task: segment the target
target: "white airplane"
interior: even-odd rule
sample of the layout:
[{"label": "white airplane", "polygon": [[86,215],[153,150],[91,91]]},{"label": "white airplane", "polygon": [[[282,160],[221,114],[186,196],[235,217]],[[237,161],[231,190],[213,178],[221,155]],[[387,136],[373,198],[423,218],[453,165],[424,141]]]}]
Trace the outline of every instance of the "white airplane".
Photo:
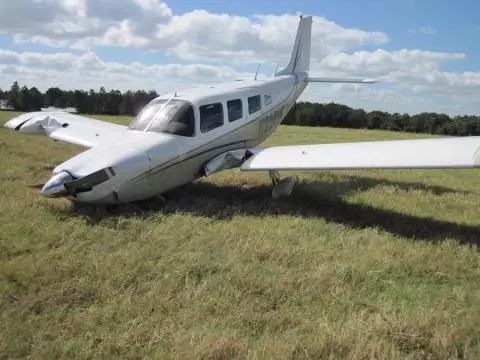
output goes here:
[{"label": "white airplane", "polygon": [[21,132],[42,134],[54,139],[83,146],[89,149],[56,166],[50,179],[43,187],[40,193],[48,197],[67,197],[74,201],[101,204],[118,204],[155,197],[203,176],[209,176],[219,171],[237,167],[244,171],[268,171],[273,183],[273,197],[291,194],[296,177],[279,178],[278,170],[384,169],[389,168],[471,168],[480,166],[480,137],[470,137],[309,145],[277,146],[264,149],[255,148],[274,132],[310,82],[371,83],[375,80],[319,78],[309,76],[312,17],[301,17],[290,60],[287,66],[266,80],[241,80],[162,95],[147,104],[128,127],[62,112],[37,112],[24,114],[8,121],[4,126]]}]

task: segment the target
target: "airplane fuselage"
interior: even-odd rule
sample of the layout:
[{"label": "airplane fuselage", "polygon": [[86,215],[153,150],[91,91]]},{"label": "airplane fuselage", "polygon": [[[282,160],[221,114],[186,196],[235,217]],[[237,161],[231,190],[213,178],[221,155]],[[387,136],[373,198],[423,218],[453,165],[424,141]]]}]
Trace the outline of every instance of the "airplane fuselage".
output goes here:
[{"label": "airplane fuselage", "polygon": [[131,202],[162,194],[203,176],[208,176],[227,169],[238,168],[242,171],[266,171],[272,180],[272,197],[290,196],[296,180],[295,176],[280,177],[279,171],[373,169],[436,168],[480,168],[480,137],[383,141],[355,143],[274,146],[262,149],[256,147],[273,134],[309,83],[349,83],[364,84],[378,82],[372,79],[332,78],[310,76],[311,29],[313,17],[301,17],[288,64],[270,78],[263,80],[241,80],[213,86],[205,86],[163,95],[148,103],[127,127],[81,116],[55,112],[26,113],[9,120],[5,126],[16,131],[46,135],[52,139],[83,146],[89,149],[61,164],[53,170],[53,175],[40,192],[47,197],[71,197],[74,201],[109,204]]},{"label": "airplane fuselage", "polygon": [[[124,137],[107,146],[99,146],[88,150],[55,167],[54,174],[66,172],[78,179],[100,169],[108,169],[106,179],[95,186],[91,190],[77,193],[73,200],[80,202],[103,203],[122,203],[151,197],[163,193],[190,182],[204,175],[203,166],[212,158],[227,151],[256,147],[273,134],[307,86],[306,74],[299,73],[274,77],[264,80],[242,80],[213,86],[201,87],[164,95],[152,101],[168,106],[174,101],[191,106],[194,116],[194,129],[186,136],[154,131],[154,122],[141,131],[131,127],[125,131]],[[203,123],[208,119],[213,125]]]},{"label": "airplane fuselage", "polygon": [[[469,142],[457,140],[445,143],[453,150],[445,151],[443,144],[437,145],[438,149],[421,157],[411,147],[422,149],[426,147],[422,142],[385,144],[354,144],[297,146],[277,146],[261,149],[256,147],[273,134],[309,83],[374,83],[378,81],[369,79],[329,78],[310,76],[311,36],[313,18],[301,16],[289,60],[286,66],[267,79],[238,80],[213,86],[205,86],[174,92],[157,97],[144,107],[127,127],[78,115],[55,112],[40,112],[26,113],[9,120],[4,126],[19,132],[45,135],[55,140],[89,148],[53,169],[53,175],[42,187],[41,194],[48,197],[68,197],[77,202],[115,204],[136,201],[159,195],[203,176],[208,176],[227,169],[238,168],[243,171],[267,171],[272,181],[274,198],[290,195],[296,179],[293,175],[281,179],[278,171],[287,170],[342,169],[361,168],[448,167],[470,167],[479,165],[476,138]],[[390,150],[389,157],[376,149]]]}]

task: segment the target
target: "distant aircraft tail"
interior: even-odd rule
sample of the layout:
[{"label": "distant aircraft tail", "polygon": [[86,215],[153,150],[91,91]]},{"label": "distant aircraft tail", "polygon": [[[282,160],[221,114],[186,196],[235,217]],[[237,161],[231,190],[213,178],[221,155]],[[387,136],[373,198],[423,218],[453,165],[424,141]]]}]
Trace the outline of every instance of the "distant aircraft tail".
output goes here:
[{"label": "distant aircraft tail", "polygon": [[[275,76],[285,75],[289,75],[303,72],[308,73],[310,68],[311,46],[311,40],[312,18],[311,16],[305,17],[302,16],[299,23],[295,40],[289,63],[283,70],[275,73]],[[306,80],[308,82],[342,83],[375,83],[379,80],[367,79],[337,78],[314,77],[308,76]]]}]

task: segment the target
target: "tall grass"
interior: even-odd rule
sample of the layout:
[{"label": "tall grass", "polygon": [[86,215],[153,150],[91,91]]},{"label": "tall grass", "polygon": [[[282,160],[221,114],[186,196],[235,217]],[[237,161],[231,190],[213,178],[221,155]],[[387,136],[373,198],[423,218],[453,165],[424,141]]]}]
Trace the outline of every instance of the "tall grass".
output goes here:
[{"label": "tall grass", "polygon": [[[107,211],[40,197],[37,190],[27,187],[49,179],[50,168],[83,149],[52,141],[48,138],[0,130],[0,358],[82,358],[249,359],[480,359],[480,257],[477,247],[480,236],[480,172],[473,170],[426,170],[303,172],[290,199],[271,200],[268,174],[230,170],[173,191],[167,203],[157,202],[130,205]],[[322,128],[288,127],[282,127],[265,145],[408,138],[413,134]],[[13,113],[0,113],[2,124]],[[121,122],[128,119],[106,119]]]}]

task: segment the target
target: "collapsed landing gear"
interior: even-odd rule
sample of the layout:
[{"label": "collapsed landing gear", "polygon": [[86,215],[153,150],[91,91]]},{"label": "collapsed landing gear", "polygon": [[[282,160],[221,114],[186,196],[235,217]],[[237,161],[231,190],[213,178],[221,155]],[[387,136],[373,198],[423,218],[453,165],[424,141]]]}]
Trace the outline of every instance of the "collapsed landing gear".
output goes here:
[{"label": "collapsed landing gear", "polygon": [[275,186],[280,180],[280,176],[278,171],[276,170],[269,170],[269,175],[272,181],[272,186]]},{"label": "collapsed landing gear", "polygon": [[275,199],[285,196],[289,196],[291,194],[296,181],[296,176],[291,176],[281,179],[278,170],[269,170],[269,175],[272,181],[273,188],[272,191],[272,197]]}]

